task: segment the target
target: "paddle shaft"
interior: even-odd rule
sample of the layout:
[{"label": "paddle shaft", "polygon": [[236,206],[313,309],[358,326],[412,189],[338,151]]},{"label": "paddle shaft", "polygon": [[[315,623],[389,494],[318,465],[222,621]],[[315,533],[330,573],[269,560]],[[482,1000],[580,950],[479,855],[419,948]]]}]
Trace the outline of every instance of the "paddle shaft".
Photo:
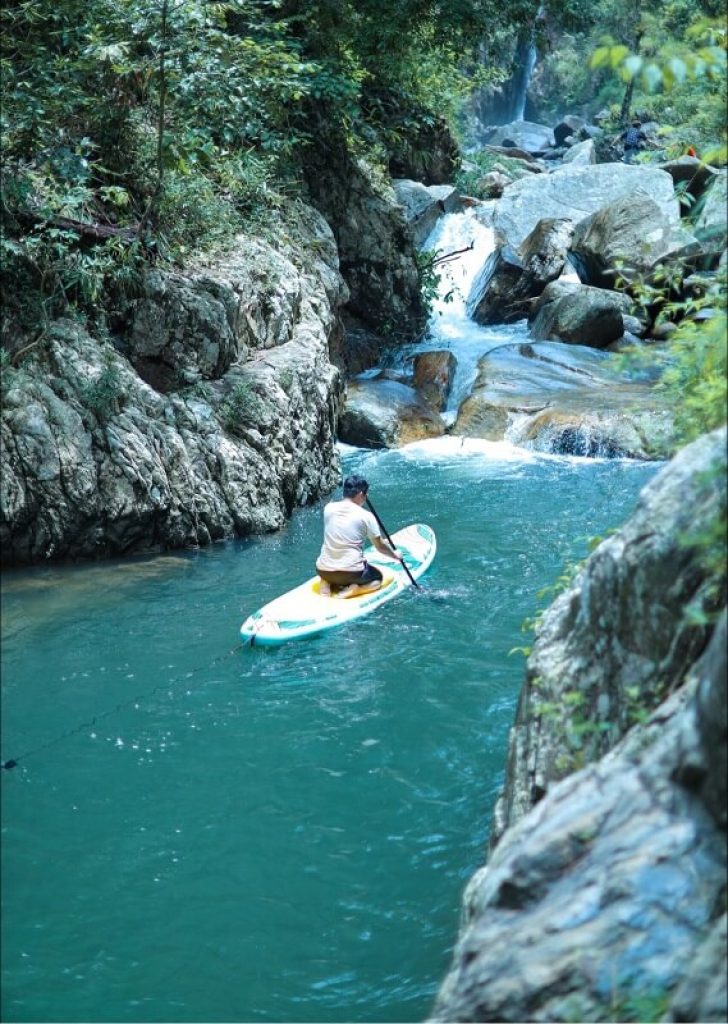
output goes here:
[{"label": "paddle shaft", "polygon": [[[393,542],[391,537],[375,509],[368,497],[365,500],[367,506],[374,516],[379,526],[393,550],[396,550],[396,546]],[[401,563],[413,586],[419,589],[420,586],[414,578],[403,559]]]}]

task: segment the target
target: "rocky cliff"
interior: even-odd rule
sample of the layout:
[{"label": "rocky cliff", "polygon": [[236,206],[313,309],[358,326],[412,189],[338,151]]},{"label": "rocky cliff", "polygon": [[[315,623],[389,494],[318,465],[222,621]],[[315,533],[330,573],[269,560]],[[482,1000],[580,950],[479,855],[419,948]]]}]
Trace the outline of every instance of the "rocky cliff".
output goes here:
[{"label": "rocky cliff", "polygon": [[207,543],[212,539],[279,528],[295,504],[306,503],[333,489],[339,478],[334,429],[343,383],[331,359],[341,341],[340,307],[347,297],[332,233],[321,214],[302,206],[290,208],[285,221],[270,227],[266,240],[239,236],[232,250],[209,265],[198,264],[176,274],[152,269],[145,278],[141,294],[130,304],[123,330],[113,337],[69,320],[55,322],[19,365],[4,366],[0,467],[0,535],[4,564],[30,563],[52,558],[83,557]]},{"label": "rocky cliff", "polygon": [[724,566],[706,562],[704,534],[725,537],[726,431],[722,428],[687,447],[645,487],[635,513],[625,526],[597,548],[576,578],[547,611],[538,631],[510,742],[507,782],[494,816],[491,859],[471,880],[465,893],[463,922],[451,969],[437,997],[433,1021],[726,1020],[726,640],[725,598]]}]

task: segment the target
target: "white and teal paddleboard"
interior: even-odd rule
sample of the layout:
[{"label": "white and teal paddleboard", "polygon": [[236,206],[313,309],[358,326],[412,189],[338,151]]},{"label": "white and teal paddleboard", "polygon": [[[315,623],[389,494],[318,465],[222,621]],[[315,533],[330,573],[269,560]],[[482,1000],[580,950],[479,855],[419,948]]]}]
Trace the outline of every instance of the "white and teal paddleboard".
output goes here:
[{"label": "white and teal paddleboard", "polygon": [[[372,546],[367,546],[364,553],[368,562],[380,568],[384,575],[382,586],[378,590],[344,599],[320,595],[319,590],[321,579],[316,576],[265,605],[247,618],[241,627],[241,638],[244,643],[270,646],[322,633],[365,615],[396,596],[412,584],[406,570],[399,563],[379,554]],[[435,557],[436,541],[434,531],[427,525],[413,524],[394,533],[391,539],[404,558],[407,568],[415,580],[425,572]]]}]

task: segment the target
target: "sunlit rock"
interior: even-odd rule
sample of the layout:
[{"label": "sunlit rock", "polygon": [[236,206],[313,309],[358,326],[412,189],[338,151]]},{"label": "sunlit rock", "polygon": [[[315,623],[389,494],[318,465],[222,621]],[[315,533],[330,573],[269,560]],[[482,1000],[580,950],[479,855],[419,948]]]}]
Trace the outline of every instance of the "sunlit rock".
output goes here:
[{"label": "sunlit rock", "polygon": [[675,262],[697,256],[703,251],[698,239],[672,218],[647,194],[639,193],[632,196],[622,196],[607,204],[576,226],[570,252],[576,260],[582,280],[601,288],[614,288],[619,277],[631,280],[647,274],[658,263],[668,259]]},{"label": "sunlit rock", "polygon": [[660,207],[668,220],[678,224],[680,219],[679,203],[674,194],[674,183],[669,174],[656,168],[616,163],[607,163],[587,166],[562,165],[548,175],[523,178],[509,186],[495,208],[494,225],[508,245],[517,248],[542,218],[565,218],[577,223],[622,196],[631,197],[638,191],[645,193]]},{"label": "sunlit rock", "polygon": [[431,409],[413,388],[399,382],[385,379],[358,379],[348,384],[346,401],[339,422],[339,439],[345,443],[368,448],[393,448],[421,439],[441,436],[444,432],[444,426],[440,416]]},{"label": "sunlit rock", "polygon": [[461,405],[450,433],[467,437],[477,437],[495,441],[504,439],[539,451],[574,455],[647,459],[665,456],[673,442],[672,416],[662,400],[654,391],[649,380],[634,380],[618,368],[615,356],[588,347],[551,342],[502,346],[481,358],[478,364],[478,374],[471,394]]},{"label": "sunlit rock", "polygon": [[414,357],[414,388],[436,412],[440,412],[444,409],[452,387],[457,361],[452,352],[445,350],[422,352]]}]

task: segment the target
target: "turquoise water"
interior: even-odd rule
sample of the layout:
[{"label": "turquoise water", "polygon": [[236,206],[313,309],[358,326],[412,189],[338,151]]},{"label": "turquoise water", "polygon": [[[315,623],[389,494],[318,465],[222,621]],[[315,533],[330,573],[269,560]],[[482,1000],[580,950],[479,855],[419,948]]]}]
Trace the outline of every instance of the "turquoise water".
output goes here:
[{"label": "turquoise water", "polygon": [[622,521],[655,467],[632,463],[538,458],[502,446],[449,441],[384,454],[348,450],[344,465],[369,477],[374,505],[391,532],[411,521],[429,522],[439,537],[438,557],[422,583],[362,621],[316,639],[273,649],[241,648],[236,631],[247,613],[311,574],[320,541],[320,507],[297,511],[287,529],[273,536],[160,557],[90,566],[7,573],[3,578],[2,757],[19,759],[16,769],[2,773],[3,851],[3,1021],[418,1021],[426,1015],[449,962],[464,883],[484,858],[491,807],[504,778],[505,754],[523,669],[521,621],[537,608],[536,592],[585,549],[584,539]]}]

